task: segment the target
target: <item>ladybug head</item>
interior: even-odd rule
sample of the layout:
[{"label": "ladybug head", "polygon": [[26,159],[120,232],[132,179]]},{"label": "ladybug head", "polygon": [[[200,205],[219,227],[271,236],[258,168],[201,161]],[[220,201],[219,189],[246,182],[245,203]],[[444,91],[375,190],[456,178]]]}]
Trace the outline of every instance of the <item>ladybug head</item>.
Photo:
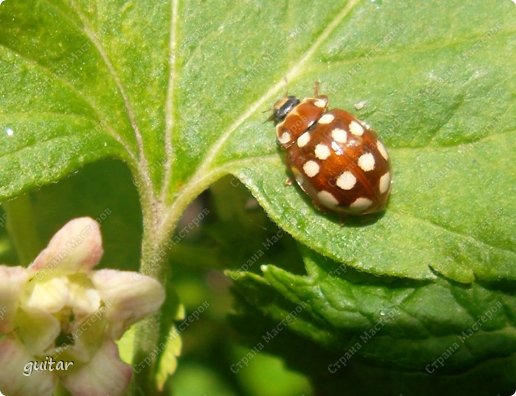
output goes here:
[{"label": "ladybug head", "polygon": [[287,114],[296,106],[301,102],[294,96],[287,96],[280,99],[274,104],[273,108],[273,112],[269,119],[269,120],[274,122],[275,125],[283,121]]}]

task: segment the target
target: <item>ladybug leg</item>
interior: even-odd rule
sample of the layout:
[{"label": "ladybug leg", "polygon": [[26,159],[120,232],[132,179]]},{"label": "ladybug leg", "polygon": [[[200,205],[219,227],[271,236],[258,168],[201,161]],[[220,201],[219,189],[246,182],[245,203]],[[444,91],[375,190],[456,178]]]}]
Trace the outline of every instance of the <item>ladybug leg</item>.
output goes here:
[{"label": "ladybug leg", "polygon": [[284,184],[285,187],[289,187],[292,186],[293,182],[293,180],[289,177],[287,177],[283,184]]},{"label": "ladybug leg", "polygon": [[312,200],[312,203],[316,210],[320,211],[319,212],[325,213],[328,211],[325,208],[316,201],[314,200]]},{"label": "ladybug leg", "polygon": [[314,81],[314,97],[318,97],[319,95],[320,81],[316,81],[318,80]]},{"label": "ladybug leg", "polygon": [[[324,106],[325,110],[328,102],[328,97],[325,95],[321,95],[319,91],[320,86],[320,82],[319,81],[315,81],[314,84],[314,97],[320,99],[322,99],[324,102]],[[315,127],[315,124],[314,125]]]}]

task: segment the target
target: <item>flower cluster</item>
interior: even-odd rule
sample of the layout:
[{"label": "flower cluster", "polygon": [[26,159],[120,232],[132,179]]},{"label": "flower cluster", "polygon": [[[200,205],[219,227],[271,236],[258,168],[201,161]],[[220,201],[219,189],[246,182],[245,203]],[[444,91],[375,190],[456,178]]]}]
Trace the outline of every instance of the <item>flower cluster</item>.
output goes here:
[{"label": "flower cluster", "polygon": [[93,270],[103,253],[99,224],[90,218],[78,218],[67,223],[52,239],[47,248],[43,250],[28,268],[0,265],[0,368],[0,391],[7,395],[52,395],[59,380],[72,395],[111,396],[123,394],[129,384],[132,373],[131,366],[121,360],[116,342],[131,325],[158,310],[164,299],[164,289],[158,281],[138,273],[107,269]]}]

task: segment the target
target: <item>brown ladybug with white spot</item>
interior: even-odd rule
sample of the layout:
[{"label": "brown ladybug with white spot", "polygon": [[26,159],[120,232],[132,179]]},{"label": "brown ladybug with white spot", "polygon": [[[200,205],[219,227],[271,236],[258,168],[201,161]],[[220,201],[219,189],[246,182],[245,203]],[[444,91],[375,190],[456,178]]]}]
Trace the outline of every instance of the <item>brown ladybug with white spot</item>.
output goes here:
[{"label": "brown ladybug with white spot", "polygon": [[314,97],[301,101],[294,96],[287,96],[277,101],[274,105],[271,119],[276,126],[278,142],[287,152],[287,163],[300,187],[309,195],[317,208],[346,214],[359,215],[383,211],[390,192],[391,176],[389,157],[385,147],[368,125],[344,110],[339,109],[327,110],[328,98],[324,95],[319,95],[316,84]]}]

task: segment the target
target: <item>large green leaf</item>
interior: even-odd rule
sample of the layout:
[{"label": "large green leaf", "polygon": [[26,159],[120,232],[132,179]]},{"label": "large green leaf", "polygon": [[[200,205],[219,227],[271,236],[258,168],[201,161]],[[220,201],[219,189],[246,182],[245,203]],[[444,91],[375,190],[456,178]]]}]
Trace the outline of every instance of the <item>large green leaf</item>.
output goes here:
[{"label": "large green leaf", "polygon": [[[436,272],[457,281],[514,279],[514,200],[505,199],[515,194],[515,171],[512,158],[514,65],[508,55],[514,52],[514,8],[510,2],[481,1],[465,4],[456,0],[439,7],[427,3],[346,1],[289,3],[263,2],[205,4],[160,2],[151,7],[143,3],[60,1],[6,2],[0,9],[1,114],[0,195],[4,199],[57,179],[89,161],[112,155],[127,161],[139,186],[144,211],[157,206],[165,216],[164,223],[173,224],[189,201],[220,176],[231,171],[243,179],[275,221],[294,236],[324,255],[371,273],[433,280]],[[290,92],[309,96],[313,80],[321,80],[333,106],[352,108],[359,100],[366,103],[358,115],[368,120],[380,133],[390,149],[394,171],[393,195],[387,213],[369,224],[340,224],[337,218],[323,215],[310,208],[299,189],[283,187],[284,173],[271,126],[263,124],[263,111],[284,91],[283,77],[287,77]]]},{"label": "large green leaf", "polygon": [[[404,391],[414,395],[423,386],[433,394],[457,394],[457,386],[447,390],[444,384],[466,384],[477,391],[472,394],[487,395],[514,389],[516,374],[516,299],[512,291],[494,289],[488,285],[461,285],[441,279],[434,281],[421,281],[377,278],[324,258],[312,251],[303,248],[307,276],[296,275],[274,266],[262,266],[263,276],[242,272],[229,272],[230,276],[236,280],[236,290],[243,304],[235,319],[237,324],[248,328],[248,333],[254,333],[253,348],[278,350],[290,359],[290,364],[308,373],[322,383],[353,383],[356,379],[351,379],[359,373],[359,385],[353,387],[361,395],[378,394],[378,387],[369,390],[368,382],[386,381],[393,395]],[[478,379],[492,372],[497,372],[487,383]],[[392,372],[377,372],[376,367],[386,367]],[[339,394],[336,390],[323,386],[332,394]],[[304,358],[299,357],[300,348],[305,349]]]},{"label": "large green leaf", "polygon": [[273,266],[264,266],[264,280],[254,275],[239,274],[241,291],[255,287],[274,291],[270,296],[267,303],[257,304],[262,310],[276,319],[281,320],[285,313],[274,301],[275,294],[293,305],[298,304],[299,313],[294,308],[292,317],[300,317],[290,328],[330,348],[339,348],[344,352],[357,341],[363,343],[359,354],[378,361],[386,361],[400,368],[423,369],[455,342],[462,346],[446,363],[446,370],[475,364],[492,356],[507,356],[516,352],[515,308],[516,300],[512,294],[480,285],[465,287],[441,280],[430,282],[402,281],[379,281],[371,277],[307,252],[305,258],[308,272],[307,276],[294,275]]}]

